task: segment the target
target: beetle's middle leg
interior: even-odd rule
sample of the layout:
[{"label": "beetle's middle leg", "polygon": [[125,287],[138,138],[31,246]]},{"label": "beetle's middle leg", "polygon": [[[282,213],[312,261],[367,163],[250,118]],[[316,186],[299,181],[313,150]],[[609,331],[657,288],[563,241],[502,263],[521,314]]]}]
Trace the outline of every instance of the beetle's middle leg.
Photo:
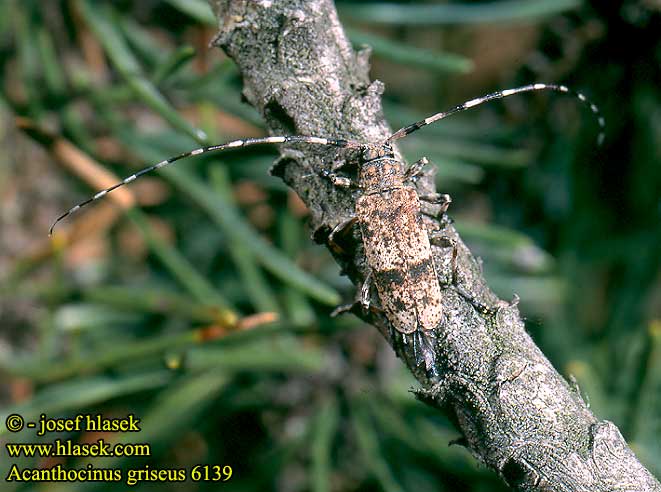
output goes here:
[{"label": "beetle's middle leg", "polygon": [[[355,312],[356,308],[361,308],[365,312],[371,308],[376,311],[381,311],[381,309],[371,305],[371,290],[374,283],[372,270],[368,269],[367,274],[359,289],[358,289],[356,298],[353,303],[338,306],[331,314],[333,317],[346,312]],[[353,215],[340,222],[333,228],[328,236],[327,241],[329,247],[338,253],[345,253],[346,251],[338,242],[336,238],[345,234],[357,223],[357,216]]]},{"label": "beetle's middle leg", "polygon": [[458,249],[456,241],[452,235],[448,233],[448,227],[453,221],[446,213],[452,201],[451,197],[447,194],[437,194],[431,195],[419,195],[419,201],[439,206],[433,213],[427,212],[421,207],[421,213],[431,217],[439,222],[439,227],[429,230],[428,235],[431,244],[441,248],[452,247],[451,258],[450,273],[446,282],[440,281],[447,285],[456,284],[457,272],[457,265]]},{"label": "beetle's middle leg", "polygon": [[[447,194],[441,194],[437,193],[432,195],[418,195],[419,201],[439,206],[435,213],[428,213],[423,208],[420,212],[435,219],[440,223],[438,228],[428,231],[428,236],[431,244],[441,248],[451,248],[450,271],[446,282],[439,278],[439,281],[446,286],[452,285],[459,294],[465,299],[478,311],[484,314],[494,314],[495,310],[479,300],[475,295],[467,290],[460,284],[458,276],[458,247],[456,239],[447,232],[447,228],[453,221],[448,217],[446,213],[452,201],[451,197]],[[428,159],[423,158],[413,164],[407,173],[407,176],[412,176],[408,179],[413,179],[422,172],[422,167],[428,163]],[[439,268],[436,272],[443,272],[445,269]]]},{"label": "beetle's middle leg", "polygon": [[364,313],[370,310],[378,312],[382,312],[382,309],[371,304],[371,293],[374,283],[372,270],[370,269],[360,287],[357,291],[356,299],[352,303],[338,306],[331,314],[332,318],[346,312],[355,312],[359,307]]},{"label": "beetle's middle leg", "polygon": [[358,219],[355,215],[351,215],[338,224],[332,229],[327,238],[327,243],[330,248],[335,252],[339,254],[346,253],[346,250],[340,244],[336,239],[336,237],[340,237],[347,233],[354,225]]}]

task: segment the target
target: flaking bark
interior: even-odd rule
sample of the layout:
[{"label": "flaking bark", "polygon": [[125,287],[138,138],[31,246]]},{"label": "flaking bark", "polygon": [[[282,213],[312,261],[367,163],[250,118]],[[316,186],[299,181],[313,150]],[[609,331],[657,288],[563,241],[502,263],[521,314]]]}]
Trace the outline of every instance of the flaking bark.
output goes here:
[{"label": "flaking bark", "polygon": [[[454,285],[443,288],[443,309],[446,320],[435,351],[444,383],[423,400],[449,415],[465,438],[465,443],[475,457],[496,471],[513,489],[523,491],[661,491],[661,485],[638,461],[613,423],[596,419],[578,393],[562,378],[528,336],[516,305],[499,300],[487,287],[479,265],[451,226],[447,233],[458,243],[457,277],[463,296]],[[368,50],[354,52],[344,33],[331,0],[210,0],[219,20],[219,31],[214,43],[235,60],[243,77],[245,98],[262,113],[271,134],[304,134],[373,142],[384,139],[390,132],[381,112],[382,83],[368,80]],[[355,206],[353,193],[339,189],[315,173],[348,160],[354,164],[357,156],[343,150],[294,145],[281,149],[281,157],[271,170],[299,194],[310,210],[314,239],[324,244],[331,229],[351,215]],[[359,236],[345,238],[346,248],[331,251],[353,282],[359,286],[365,278],[365,255]],[[409,347],[391,340],[386,318],[367,314],[363,317],[381,331],[427,391],[432,383],[416,363]],[[442,285],[448,282],[451,270],[452,247],[433,247]],[[431,175],[420,178],[416,186],[421,194],[436,193]],[[468,293],[481,303],[498,309],[486,315],[465,299]]]}]

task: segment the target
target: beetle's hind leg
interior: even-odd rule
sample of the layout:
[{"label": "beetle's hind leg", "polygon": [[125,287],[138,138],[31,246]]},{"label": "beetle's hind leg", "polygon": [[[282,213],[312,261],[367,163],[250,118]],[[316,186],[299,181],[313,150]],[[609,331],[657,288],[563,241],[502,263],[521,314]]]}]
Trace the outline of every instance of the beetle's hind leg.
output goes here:
[{"label": "beetle's hind leg", "polygon": [[[439,281],[446,286],[452,286],[457,293],[467,301],[479,312],[486,315],[495,315],[497,309],[489,306],[480,300],[474,293],[463,286],[460,280],[458,272],[458,248],[457,241],[453,238],[449,236],[444,229],[429,232],[430,243],[436,246],[443,248],[451,247],[451,256],[449,270],[449,274],[444,277],[449,279],[444,282],[439,277]],[[443,272],[448,270],[439,266],[437,261],[437,272]]]}]

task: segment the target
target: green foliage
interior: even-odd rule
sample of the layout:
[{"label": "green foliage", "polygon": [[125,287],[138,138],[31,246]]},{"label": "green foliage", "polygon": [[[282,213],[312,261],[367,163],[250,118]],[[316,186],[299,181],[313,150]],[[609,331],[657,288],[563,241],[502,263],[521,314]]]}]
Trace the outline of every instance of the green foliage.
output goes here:
[{"label": "green foliage", "polygon": [[[196,464],[231,465],[235,472],[228,483],[200,485],[199,489],[254,490],[505,490],[496,475],[482,467],[461,447],[446,444],[459,436],[450,423],[414,400],[408,390],[415,384],[376,332],[350,316],[330,319],[331,309],[354,292],[326,251],[310,242],[301,207],[282,183],[267,174],[276,153],[268,147],[189,159],[130,186],[137,205],[122,209],[106,199],[71,217],[51,241],[46,236],[51,219],[97,190],[102,169],[122,178],[149,164],[200,145],[263,133],[259,116],[241,101],[238,70],[217,50],[206,49],[217,23],[205,1],[131,2],[76,0],[68,2],[0,2],[3,155],[0,161],[0,371],[3,383],[1,419],[14,412],[29,420],[97,412],[118,418],[132,413],[142,419],[142,433],[102,436],[115,442],[149,442],[153,456],[90,461],[97,467],[189,469]],[[383,108],[395,128],[486,92],[533,81],[562,82],[590,93],[607,116],[606,146],[596,149],[594,123],[571,101],[558,96],[526,95],[443,121],[403,141],[402,149],[411,161],[426,154],[437,167],[439,190],[453,194],[452,215],[473,252],[482,257],[489,284],[505,299],[519,293],[529,330],[562,374],[573,374],[597,416],[613,420],[651,471],[661,474],[661,316],[661,229],[659,220],[661,115],[658,36],[651,36],[653,11],[632,19],[623,11],[592,12],[575,1],[501,2],[460,4],[341,2],[339,8],[353,43],[374,46],[374,76],[387,84]],[[91,157],[92,179],[73,164],[81,159],[57,153],[64,138]],[[48,490],[127,490],[124,484],[48,484]],[[36,442],[33,430],[12,434],[2,427],[0,441]],[[638,46],[623,54],[608,48],[626,38]],[[66,468],[86,467],[88,459],[65,459]],[[11,482],[3,490],[34,490],[37,486]],[[21,467],[44,465],[43,460],[17,459]],[[175,484],[150,484],[157,490],[183,490]],[[99,437],[72,433],[56,437],[89,440]],[[496,45],[486,55],[479,46]],[[9,462],[2,456],[3,479]]]}]

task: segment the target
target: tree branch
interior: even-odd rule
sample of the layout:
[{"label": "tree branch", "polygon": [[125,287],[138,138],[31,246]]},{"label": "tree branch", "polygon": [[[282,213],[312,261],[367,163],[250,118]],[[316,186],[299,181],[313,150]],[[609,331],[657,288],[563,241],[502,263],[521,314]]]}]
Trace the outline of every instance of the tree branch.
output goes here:
[{"label": "tree branch", "polygon": [[[457,283],[444,288],[443,308],[447,318],[435,348],[442,384],[424,400],[452,417],[474,456],[496,471],[513,489],[523,491],[661,491],[661,484],[640,464],[613,423],[597,420],[577,392],[556,371],[526,333],[517,306],[500,300],[487,287],[478,263],[450,225],[449,233],[458,246]],[[219,21],[219,31],[214,43],[235,60],[244,79],[244,97],[261,112],[272,134],[301,134],[375,142],[390,134],[381,110],[382,83],[368,80],[368,51],[353,52],[340,24],[333,3],[329,0],[211,0]],[[310,209],[314,240],[325,243],[331,229],[351,215],[355,207],[352,193],[339,190],[316,173],[347,160],[355,165],[357,156],[345,151],[301,145],[281,148],[281,157],[271,170],[299,194]],[[346,251],[330,250],[352,281],[359,286],[365,278],[366,262],[360,237],[346,238]],[[362,316],[380,330],[425,389],[430,390],[433,382],[416,363],[411,347],[391,339],[387,319],[374,313]],[[452,248],[433,247],[442,285],[451,278]],[[435,193],[433,178],[426,174],[416,185],[420,194]],[[467,293],[486,306],[496,306],[496,311],[486,315],[465,299]]]}]

